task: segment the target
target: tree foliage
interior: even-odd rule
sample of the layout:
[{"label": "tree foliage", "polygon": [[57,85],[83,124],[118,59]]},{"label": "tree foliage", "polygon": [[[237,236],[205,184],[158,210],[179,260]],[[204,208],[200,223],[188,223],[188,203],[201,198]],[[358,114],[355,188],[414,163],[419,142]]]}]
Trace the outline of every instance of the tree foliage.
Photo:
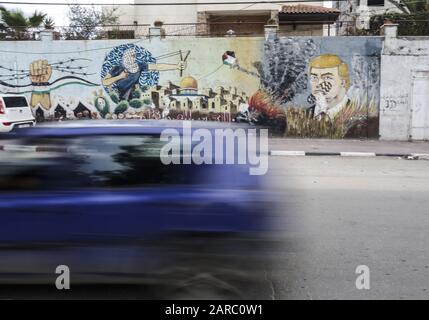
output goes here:
[{"label": "tree foliage", "polygon": [[398,24],[398,35],[403,36],[429,36],[429,11],[412,14],[394,13],[387,13],[382,15],[378,15],[371,17],[370,24],[370,28],[369,33],[377,35],[380,34],[380,28],[386,21],[390,21]]},{"label": "tree foliage", "polygon": [[28,23],[29,27],[31,27],[36,28],[42,26],[44,22],[47,17],[47,14],[36,10],[28,19]]},{"label": "tree foliage", "polygon": [[53,19],[51,18],[46,18],[44,22],[44,28],[50,30],[55,28],[55,24]]},{"label": "tree foliage", "polygon": [[425,12],[429,12],[429,0],[387,0],[391,3],[404,14],[416,14]]},{"label": "tree foliage", "polygon": [[93,6],[69,5],[68,17],[70,21],[69,29],[65,38],[72,39],[83,39],[83,40],[100,38],[100,31],[102,31],[102,27],[108,25],[117,25],[119,21],[119,17],[117,13],[118,8],[116,7],[99,9]]}]

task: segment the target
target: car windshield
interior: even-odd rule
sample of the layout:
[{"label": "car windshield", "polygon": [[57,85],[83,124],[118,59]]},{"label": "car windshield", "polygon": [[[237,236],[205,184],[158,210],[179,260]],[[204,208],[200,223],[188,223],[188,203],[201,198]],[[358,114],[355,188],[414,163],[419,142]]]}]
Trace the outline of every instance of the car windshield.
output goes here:
[{"label": "car windshield", "polygon": [[0,160],[0,191],[22,190],[38,190],[77,187],[125,187],[166,184],[190,184],[195,182],[195,177],[199,170],[192,165],[183,166],[167,165],[162,164],[159,157],[160,151],[165,142],[161,142],[158,136],[97,136],[93,137],[82,137],[29,140],[15,146],[7,151],[3,151]]},{"label": "car windshield", "polygon": [[227,188],[252,189],[258,182],[257,176],[248,175],[248,167],[244,165],[216,165],[204,164],[166,165],[161,162],[160,155],[161,149],[167,142],[161,141],[159,135],[105,135],[95,136],[51,137],[47,138],[35,137],[10,141],[6,149],[0,151],[0,192],[12,192],[16,190],[56,190],[90,188],[112,188],[145,187],[164,185],[195,185],[206,188]]},{"label": "car windshield", "polygon": [[25,97],[21,97],[17,96],[15,97],[3,97],[3,101],[5,102],[6,108],[17,108],[28,107],[27,101],[26,101]]}]

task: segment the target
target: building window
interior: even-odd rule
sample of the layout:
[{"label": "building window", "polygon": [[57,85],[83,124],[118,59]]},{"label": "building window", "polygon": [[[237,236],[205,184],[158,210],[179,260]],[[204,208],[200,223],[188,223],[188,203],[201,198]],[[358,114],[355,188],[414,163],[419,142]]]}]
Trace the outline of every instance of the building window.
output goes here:
[{"label": "building window", "polygon": [[368,0],[367,3],[368,6],[384,6],[385,4],[384,5],[384,0]]}]

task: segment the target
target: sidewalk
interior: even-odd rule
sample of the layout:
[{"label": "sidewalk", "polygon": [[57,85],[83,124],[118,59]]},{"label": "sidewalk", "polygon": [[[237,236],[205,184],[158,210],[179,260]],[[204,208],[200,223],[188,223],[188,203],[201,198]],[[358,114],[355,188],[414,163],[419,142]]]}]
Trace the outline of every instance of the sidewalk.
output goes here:
[{"label": "sidewalk", "polygon": [[429,141],[424,142],[422,141],[415,142],[397,141],[363,140],[342,140],[320,139],[305,139],[283,138],[273,138],[269,140],[269,149],[272,155],[315,155],[370,156],[395,156],[399,157],[414,156],[429,157]]}]

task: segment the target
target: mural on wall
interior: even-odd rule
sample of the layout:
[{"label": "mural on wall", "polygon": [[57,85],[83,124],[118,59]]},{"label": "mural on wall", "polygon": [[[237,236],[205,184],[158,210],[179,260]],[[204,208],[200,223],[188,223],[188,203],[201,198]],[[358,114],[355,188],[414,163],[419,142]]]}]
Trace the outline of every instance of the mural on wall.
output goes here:
[{"label": "mural on wall", "polygon": [[[191,51],[167,53],[159,57],[155,57],[147,50],[133,44],[123,44],[113,49],[106,57],[103,63],[101,73],[101,82],[105,92],[99,91],[95,93],[94,105],[101,117],[109,119],[123,118],[164,119],[218,121],[233,121],[238,108],[248,100],[246,93],[240,92],[234,87],[217,86],[216,88],[199,88],[197,79],[190,75],[181,78],[177,85],[171,81],[163,85],[159,85],[160,71],[178,71],[181,77],[186,68],[186,61]],[[167,57],[174,57],[175,55],[180,56],[180,60],[176,64],[158,63],[157,59]],[[249,72],[244,69],[239,68],[243,72]]]},{"label": "mural on wall", "polygon": [[134,94],[137,90],[145,90],[150,86],[158,85],[160,71],[177,70],[184,70],[184,64],[181,60],[177,65],[156,63],[156,60],[149,51],[133,44],[123,44],[113,49],[106,57],[102,66],[101,75],[103,87],[111,95],[116,95],[118,101],[129,101],[136,97]]},{"label": "mural on wall", "polygon": [[[260,89],[249,98],[245,105],[240,106],[235,121],[261,125],[270,127],[273,133],[287,136],[341,138],[348,137],[378,137],[379,97],[379,54],[381,50],[381,42],[377,39],[358,38],[351,41],[323,38],[279,38],[274,36],[267,39],[264,45],[264,56],[262,61],[255,61],[254,66],[257,70],[257,74],[240,67],[236,54],[232,51],[225,52],[222,57],[224,63],[233,69],[257,76],[260,81]],[[341,42],[354,42],[354,47],[346,51]]]},{"label": "mural on wall", "polygon": [[[286,124],[285,119],[285,115],[282,109],[274,105],[272,96],[262,90],[257,90],[251,97],[240,103],[232,120],[233,121],[243,123],[248,123],[254,125],[262,125],[270,128],[272,133],[277,134],[283,134]],[[232,70],[241,72],[256,78],[261,82],[261,75],[257,72],[244,68],[240,65],[237,57],[235,51],[226,51],[222,56],[223,64],[229,66]],[[254,63],[254,67],[261,63],[258,62]]]},{"label": "mural on wall", "polygon": [[[350,137],[378,137],[379,89],[379,56],[381,49],[381,39],[368,37],[341,38],[329,37],[298,37],[294,38],[273,36],[268,38],[242,42],[238,39],[220,39],[213,48],[213,39],[196,40],[164,41],[160,47],[155,46],[144,48],[134,43],[126,43],[108,49],[94,48],[97,54],[80,55],[49,60],[39,57],[29,61],[27,69],[18,69],[16,59],[14,68],[0,64],[0,91],[8,93],[21,93],[26,94],[38,120],[79,119],[165,119],[219,121],[233,121],[269,127],[273,134],[286,136],[339,138]],[[203,50],[202,46],[211,46],[209,50]],[[95,59],[103,51],[103,58]]]},{"label": "mural on wall", "polygon": [[366,39],[360,38],[349,40],[355,47],[348,50],[337,44],[328,46],[330,39],[320,38],[281,38],[273,37],[266,40],[264,61],[256,66],[260,74],[262,95],[271,97],[269,104],[272,110],[284,110],[286,117],[285,135],[289,136],[338,138],[351,137],[378,137],[379,69],[379,53],[381,49],[381,44],[378,39]]},{"label": "mural on wall", "polygon": [[[70,117],[76,116],[80,109],[86,113],[96,112],[96,110],[91,110],[81,106],[68,103],[60,99],[53,98],[52,93],[58,89],[71,86],[97,87],[97,84],[86,79],[86,77],[93,75],[87,71],[88,64],[92,60],[81,58],[72,58],[68,59],[51,62],[44,59],[38,59],[33,61],[29,64],[28,69],[17,70],[0,65],[0,69],[7,70],[10,74],[0,74],[0,89],[3,93],[12,94],[30,94],[29,103],[37,115],[43,117],[45,113],[57,113],[57,116]],[[60,75],[52,80],[54,72]],[[28,83],[20,84],[16,83],[23,81]]]}]

